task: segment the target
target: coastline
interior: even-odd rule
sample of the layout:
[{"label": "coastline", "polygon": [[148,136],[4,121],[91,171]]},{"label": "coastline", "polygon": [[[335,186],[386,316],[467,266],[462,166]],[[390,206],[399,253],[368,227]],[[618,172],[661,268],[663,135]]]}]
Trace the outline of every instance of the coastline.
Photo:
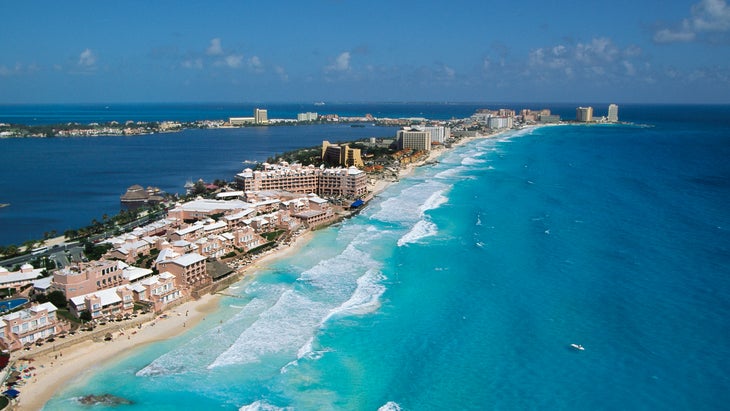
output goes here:
[{"label": "coastline", "polygon": [[[208,315],[216,311],[223,295],[219,293],[205,294],[200,299],[187,301],[143,323],[136,329],[112,332],[114,338],[110,341],[97,341],[89,337],[81,338],[68,347],[45,352],[37,356],[31,351],[27,352],[23,351],[19,359],[14,360],[17,365],[31,366],[35,368],[26,383],[22,388],[22,394],[10,404],[13,410],[40,410],[67,382],[81,380],[90,376],[98,369],[115,360],[131,354],[134,350],[156,342],[163,341],[180,335],[199,324]],[[296,252],[313,237],[313,231],[307,230],[295,238],[291,245],[278,247],[254,260],[251,264],[238,271],[239,281],[259,269],[261,265],[286,256]],[[23,360],[25,357],[33,361]],[[98,395],[104,393],[88,393]]]},{"label": "coastline", "polygon": [[[33,352],[24,353],[21,358],[33,358],[33,362],[17,361],[22,364],[35,366],[32,376],[22,388],[22,394],[12,404],[14,410],[39,410],[68,382],[90,377],[98,369],[116,358],[128,355],[136,349],[149,344],[178,336],[199,323],[208,315],[217,311],[223,289],[214,294],[206,294],[198,300],[190,300],[140,325],[138,330],[121,334],[115,331],[112,341],[94,341],[89,338],[85,338],[62,350],[45,352],[41,355],[33,357]],[[297,252],[304,245],[314,236],[314,230],[307,230],[295,238],[291,245],[281,245],[257,258],[249,265],[236,272],[239,281],[258,270],[261,265]],[[439,147],[431,151],[427,157],[401,168],[398,174],[399,179],[409,176],[416,168],[436,161],[447,152],[473,141],[488,138],[494,138],[510,130],[481,136],[461,138],[450,147]],[[378,180],[371,191],[371,197],[375,197],[398,181]],[[52,239],[46,242],[51,244],[59,239]],[[104,393],[86,393],[100,395]]]}]

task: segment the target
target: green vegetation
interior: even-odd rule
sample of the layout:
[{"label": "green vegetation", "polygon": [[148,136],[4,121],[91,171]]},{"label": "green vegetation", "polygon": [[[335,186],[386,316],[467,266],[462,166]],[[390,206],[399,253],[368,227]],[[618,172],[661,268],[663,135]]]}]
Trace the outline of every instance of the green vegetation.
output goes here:
[{"label": "green vegetation", "polygon": [[84,310],[79,313],[79,320],[83,321],[84,322],[88,322],[92,320],[92,318],[91,314],[88,310]]},{"label": "green vegetation", "polygon": [[83,243],[84,249],[84,255],[90,260],[99,260],[103,254],[113,247],[111,244],[102,244],[96,245],[87,241]]},{"label": "green vegetation", "polygon": [[[83,318],[76,318],[75,316],[71,314],[69,310],[65,308],[61,309],[57,309],[57,315],[58,317],[66,320],[73,324],[80,324]],[[89,318],[90,320],[90,316],[89,314]]]},{"label": "green vegetation", "polygon": [[270,232],[264,233],[262,235],[267,241],[272,242],[279,238],[284,232],[284,230],[278,230]]},{"label": "green vegetation", "polygon": [[66,308],[68,303],[67,299],[62,291],[52,291],[46,295],[48,301],[50,302],[59,309]]},{"label": "green vegetation", "polygon": [[277,163],[280,161],[285,161],[292,164],[297,163],[305,165],[311,165],[318,166],[322,164],[321,153],[321,147],[309,147],[286,152],[280,155],[278,153],[268,158],[266,162],[271,163]]}]

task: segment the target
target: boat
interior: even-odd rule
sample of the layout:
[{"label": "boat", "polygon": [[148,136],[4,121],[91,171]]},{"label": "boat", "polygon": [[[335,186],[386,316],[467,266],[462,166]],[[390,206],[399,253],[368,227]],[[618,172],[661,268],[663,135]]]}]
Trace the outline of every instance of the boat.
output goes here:
[{"label": "boat", "polygon": [[584,349],[584,347],[580,344],[571,343],[570,346],[572,348],[576,350],[583,351]]}]

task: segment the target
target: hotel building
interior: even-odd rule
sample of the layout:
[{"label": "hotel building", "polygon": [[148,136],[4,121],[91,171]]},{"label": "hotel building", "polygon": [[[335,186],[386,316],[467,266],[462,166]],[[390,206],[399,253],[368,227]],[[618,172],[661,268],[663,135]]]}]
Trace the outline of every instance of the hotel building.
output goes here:
[{"label": "hotel building", "polygon": [[0,339],[4,347],[12,351],[18,350],[35,342],[50,338],[68,330],[68,325],[60,320],[56,314],[57,308],[50,302],[32,306],[32,307],[11,313],[0,317]]},{"label": "hotel building", "polygon": [[430,131],[419,131],[408,128],[408,129],[399,130],[396,135],[399,149],[411,149],[419,151],[430,151],[431,147],[431,135]]},{"label": "hotel building", "polygon": [[359,167],[365,167],[361,157],[361,149],[352,149],[346,144],[341,145],[333,144],[325,140],[322,144],[322,160],[327,164],[335,164],[341,166],[348,167],[352,166]]},{"label": "hotel building", "polygon": [[130,282],[123,276],[123,267],[119,261],[115,261],[100,260],[86,263],[79,263],[75,265],[68,266],[54,272],[50,288],[62,291],[68,299],[104,289],[119,286]]},{"label": "hotel building", "polygon": [[614,104],[610,104],[608,107],[607,120],[609,122],[618,122],[618,105]]},{"label": "hotel building", "polygon": [[115,319],[126,314],[132,314],[134,310],[134,298],[132,286],[128,285],[118,286],[75,297],[69,299],[70,303],[69,306],[70,312],[78,318],[83,311],[88,311],[93,320],[108,319]]},{"label": "hotel building", "polygon": [[354,167],[345,168],[335,168],[327,169],[323,167],[319,168],[297,164],[290,165],[285,162],[275,165],[263,163],[264,171],[247,169],[234,177],[240,189],[246,192],[253,191],[287,191],[292,193],[305,194],[314,193],[321,196],[343,196],[349,198],[356,198],[367,193],[367,178],[364,172]]},{"label": "hotel building", "polygon": [[265,125],[269,123],[267,111],[266,109],[262,109],[256,108],[254,112],[254,120],[255,124],[260,125]]},{"label": "hotel building", "polygon": [[492,117],[487,118],[487,127],[493,130],[512,128],[513,124],[513,117],[492,116]]},{"label": "hotel building", "polygon": [[297,116],[297,121],[303,122],[314,121],[318,120],[318,113],[314,112],[306,112],[304,113],[298,113]]},{"label": "hotel building", "polygon": [[186,287],[197,288],[205,286],[212,282],[212,278],[208,275],[205,262],[206,258],[196,253],[191,253],[182,255],[170,260],[157,261],[157,268],[159,272],[169,272],[175,276],[178,286],[182,288]]},{"label": "hotel building", "polygon": [[576,121],[581,122],[592,122],[593,120],[593,108],[591,107],[578,107],[576,110]]}]

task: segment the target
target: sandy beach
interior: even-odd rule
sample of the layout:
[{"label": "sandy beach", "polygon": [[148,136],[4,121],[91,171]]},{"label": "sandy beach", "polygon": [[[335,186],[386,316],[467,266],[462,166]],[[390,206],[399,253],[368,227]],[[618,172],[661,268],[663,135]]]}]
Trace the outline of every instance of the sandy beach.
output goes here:
[{"label": "sandy beach", "polygon": [[113,337],[111,341],[86,339],[69,347],[44,353],[36,357],[32,351],[21,354],[20,358],[27,358],[33,361],[17,360],[16,365],[34,367],[30,378],[26,380],[26,384],[19,388],[21,394],[15,402],[16,410],[39,410],[65,382],[84,378],[92,374],[101,365],[146,344],[170,338],[180,334],[201,321],[204,317],[217,309],[220,296],[208,294],[196,301],[189,301],[176,307],[164,315],[156,317],[139,328],[126,329],[122,331],[111,332]]},{"label": "sandy beach", "polygon": [[[15,352],[12,357],[16,367],[33,367],[30,378],[26,379],[25,385],[18,388],[21,394],[11,405],[17,410],[39,410],[67,382],[86,378],[111,360],[120,358],[147,344],[165,340],[181,334],[196,325],[208,315],[217,310],[221,294],[207,294],[196,300],[191,300],[175,307],[161,315],[155,316],[138,327],[129,327],[122,323],[109,330],[113,337],[111,341],[106,341],[102,338],[81,338],[79,342],[67,347],[54,350],[45,350],[39,355],[34,354],[35,350]],[[257,270],[263,264],[296,252],[312,238],[313,231],[305,231],[288,246],[282,245],[260,256],[252,264],[238,272],[238,276],[245,276]]]},{"label": "sandy beach", "polygon": [[[86,378],[94,373],[99,367],[113,359],[117,359],[144,345],[174,337],[193,327],[217,309],[221,295],[217,294],[207,294],[197,300],[190,300],[137,326],[122,330],[118,328],[110,331],[113,337],[111,341],[106,341],[102,338],[84,338],[73,345],[56,350],[46,350],[39,355],[35,355],[33,350],[14,353],[13,357],[16,367],[33,367],[31,375],[20,389],[21,394],[12,404],[15,410],[39,410],[66,382]],[[295,238],[291,245],[280,245],[276,248],[261,255],[252,263],[238,272],[237,276],[243,276],[258,269],[263,264],[296,252],[312,238],[314,232],[307,230]],[[450,149],[442,147],[431,151],[425,159],[400,169],[399,178],[409,175],[419,166],[436,160]],[[396,181],[379,180],[371,189],[374,197]],[[488,136],[462,138],[453,147],[459,146],[476,139],[497,136],[493,134]],[[46,243],[47,245],[60,240],[54,239]]]}]

